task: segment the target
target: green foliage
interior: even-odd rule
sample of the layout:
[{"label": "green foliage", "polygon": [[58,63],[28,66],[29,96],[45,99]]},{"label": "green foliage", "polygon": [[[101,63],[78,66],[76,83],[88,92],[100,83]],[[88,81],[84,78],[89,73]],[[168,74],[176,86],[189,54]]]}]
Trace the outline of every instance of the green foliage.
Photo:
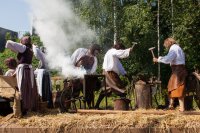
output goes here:
[{"label": "green foliage", "polygon": [[176,17],[174,19],[174,26],[175,24],[174,33],[174,37],[178,40],[180,44],[183,48],[186,54],[187,64],[187,65],[190,70],[190,71],[195,68],[200,68],[200,57],[199,53],[200,49],[200,39],[199,41],[200,33],[200,5],[198,5],[198,3],[194,1],[187,1],[179,0],[181,1],[176,1],[175,8]]},{"label": "green foliage", "polygon": [[[126,46],[129,47],[132,45],[131,42],[135,41],[139,44],[128,59],[123,60],[123,64],[125,68],[129,74],[136,75],[140,73],[147,73],[151,75],[157,75],[157,65],[153,65],[151,53],[148,50],[149,47],[157,46],[157,4],[157,0],[151,0],[145,1],[141,0],[137,1],[132,0],[128,1],[120,0],[116,0],[117,27],[118,31],[119,39],[123,41]],[[188,68],[190,68],[189,72],[194,68],[200,68],[200,56],[198,53],[200,49],[200,42],[199,38],[200,34],[200,2],[196,0],[192,1],[178,0],[180,1],[173,1],[173,5],[171,3],[170,1],[160,1],[160,19],[159,23],[160,27],[160,55],[164,55],[168,53],[167,52],[162,45],[164,40],[168,37],[173,36],[180,44],[184,51],[186,55],[186,63]],[[113,43],[113,1],[107,0],[101,0],[97,1],[93,0],[89,1],[87,0],[79,1],[81,0],[76,0],[75,11],[80,15],[83,20],[87,22],[90,27],[96,31],[99,38],[99,42],[103,47],[103,53],[107,52],[107,49],[111,47]],[[162,82],[166,85],[170,75],[170,67],[167,65],[161,64],[161,76]],[[172,6],[173,6],[173,19],[172,16],[172,11],[171,13]],[[154,52],[157,53],[157,47]],[[174,30],[172,31],[172,25]],[[103,60],[103,54],[101,58]]]},{"label": "green foliage", "polygon": [[7,40],[11,40],[12,38],[10,32],[7,32],[5,38]]},{"label": "green foliage", "polygon": [[19,40],[16,36],[12,36],[10,32],[7,32],[5,36],[5,40],[10,40],[18,42]]},{"label": "green foliage", "polygon": [[[98,37],[98,41],[101,45],[102,43],[103,48],[107,49],[108,47],[112,46],[113,42],[113,33],[112,35],[113,30],[112,26],[113,24],[112,15],[113,17],[112,8],[112,1],[108,0],[98,0],[100,1],[92,0],[91,1],[85,0],[81,0],[77,5],[77,2],[76,2],[74,11],[81,17],[81,19],[88,23],[89,27],[95,31],[96,31]],[[105,44],[107,45],[104,45]]]},{"label": "green foliage", "polygon": [[30,32],[27,32],[22,35],[24,36],[31,36]]},{"label": "green foliage", "polygon": [[[130,47],[133,41],[138,43],[128,59],[123,59],[122,61],[123,65],[129,74],[134,76],[140,73],[147,73],[150,75],[157,75],[157,65],[152,63],[152,56],[148,48],[153,47],[157,47],[157,7],[157,0],[146,0],[148,1],[140,0],[115,0],[116,4],[117,24],[117,28],[119,39],[124,43],[126,47]],[[173,1],[173,5],[171,3],[170,1],[165,1],[160,0],[160,23],[159,21],[160,29],[160,55],[165,55],[167,52],[162,45],[164,40],[168,37],[173,36],[177,41],[183,49],[186,55],[186,63],[190,72],[195,68],[200,68],[200,56],[198,53],[200,49],[200,42],[199,38],[200,34],[200,3],[198,0],[188,1],[183,0]],[[114,23],[113,11],[114,1],[108,0],[71,0],[71,2],[74,6],[74,10],[81,18],[84,21],[88,24],[90,28],[97,32],[97,42],[102,45],[103,51],[99,58],[99,63],[98,72],[101,73],[102,71],[102,67],[103,57],[107,50],[113,45]],[[170,67],[167,65],[161,64],[161,75],[162,83],[167,84],[168,79],[170,75]],[[42,47],[42,43],[38,36],[32,36],[32,42]],[[172,11],[171,13],[172,6],[173,6],[173,19],[172,16]],[[157,48],[156,48],[154,52],[157,53]],[[37,64],[37,61],[32,61],[36,64]],[[173,25],[173,31],[171,30]],[[3,60],[1,57],[1,61]]]},{"label": "green foliage", "polygon": [[123,18],[122,16],[123,26],[121,32],[121,38],[129,48],[132,45],[131,42],[138,42],[138,46],[136,46],[130,58],[124,61],[124,65],[128,73],[133,73],[131,74],[135,75],[142,72],[143,73],[148,73],[152,75],[154,67],[153,66],[151,54],[148,50],[149,47],[155,46],[156,42],[156,38],[155,37],[156,35],[155,26],[153,23],[153,15],[150,7],[136,4],[138,5],[130,5],[123,8]]},{"label": "green foliage", "polygon": [[34,35],[32,36],[31,37],[32,43],[40,47],[44,45],[43,44],[41,41],[39,36]]}]

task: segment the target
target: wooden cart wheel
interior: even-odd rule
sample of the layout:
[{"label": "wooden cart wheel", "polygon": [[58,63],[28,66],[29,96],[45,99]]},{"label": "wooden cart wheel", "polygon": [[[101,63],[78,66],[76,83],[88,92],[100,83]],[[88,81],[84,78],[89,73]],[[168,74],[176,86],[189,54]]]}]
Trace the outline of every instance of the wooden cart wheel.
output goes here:
[{"label": "wooden cart wheel", "polygon": [[68,112],[73,113],[77,112],[77,109],[75,104],[75,100],[76,99],[72,98],[72,90],[70,89],[64,89],[61,93],[60,99],[61,111],[62,112]]}]

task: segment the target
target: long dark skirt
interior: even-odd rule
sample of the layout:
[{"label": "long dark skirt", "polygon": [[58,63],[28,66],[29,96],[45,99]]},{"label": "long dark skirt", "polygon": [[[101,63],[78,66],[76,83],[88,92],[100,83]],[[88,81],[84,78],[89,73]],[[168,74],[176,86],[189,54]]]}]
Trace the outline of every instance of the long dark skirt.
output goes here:
[{"label": "long dark skirt", "polygon": [[42,81],[42,101],[47,101],[48,103],[48,107],[51,107],[49,108],[53,107],[52,96],[51,81],[50,76],[48,71],[44,71]]},{"label": "long dark skirt", "polygon": [[36,83],[35,78],[33,78],[34,80],[34,84],[32,88],[31,76],[30,73],[31,69],[28,67],[24,66],[24,68],[21,87],[20,91],[21,90],[22,106],[22,111],[26,111],[30,110],[35,111],[38,109],[38,97],[39,99],[38,95]]}]

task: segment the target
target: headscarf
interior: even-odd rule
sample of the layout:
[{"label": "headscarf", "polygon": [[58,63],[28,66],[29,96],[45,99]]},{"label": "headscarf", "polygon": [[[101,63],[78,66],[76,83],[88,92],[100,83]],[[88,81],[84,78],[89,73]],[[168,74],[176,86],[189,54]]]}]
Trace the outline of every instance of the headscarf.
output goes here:
[{"label": "headscarf", "polygon": [[26,47],[32,48],[31,39],[31,37],[29,36],[26,36],[22,37],[20,41],[22,44],[28,46]]}]

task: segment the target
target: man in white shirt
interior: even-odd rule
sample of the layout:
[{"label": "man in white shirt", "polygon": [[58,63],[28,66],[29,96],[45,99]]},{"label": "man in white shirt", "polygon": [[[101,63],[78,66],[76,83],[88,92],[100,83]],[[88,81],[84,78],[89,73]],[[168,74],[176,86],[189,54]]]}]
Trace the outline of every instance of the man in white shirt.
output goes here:
[{"label": "man in white shirt", "polygon": [[[94,74],[96,73],[97,65],[97,56],[100,52],[100,46],[97,44],[92,44],[89,49],[83,48],[79,48],[76,50],[74,52],[71,57],[72,62],[75,67],[80,67],[80,68],[85,70],[87,74]],[[99,81],[98,78],[92,78],[94,79],[90,79],[90,81],[85,80],[85,86],[86,90],[85,91],[86,95],[85,99],[87,103],[89,108],[91,108],[91,102],[93,101],[94,97],[93,91],[97,88],[97,85]],[[83,90],[83,83],[82,79],[73,79],[71,82],[73,87],[73,91],[75,95],[74,97],[76,97],[80,94],[78,93]]]},{"label": "man in white shirt", "polygon": [[[112,48],[108,50],[104,57],[103,68],[103,73],[105,74],[106,78],[106,83],[108,87],[108,90],[106,91],[110,90],[118,95],[123,97],[124,96],[126,95],[125,91],[125,87],[119,76],[120,75],[126,76],[126,72],[120,61],[120,59],[126,58],[129,57],[130,53],[131,52],[133,48],[131,48],[125,49],[124,45],[118,42]],[[102,100],[104,97],[105,96],[103,91],[102,91],[99,96],[99,97],[95,106],[95,108],[99,108],[99,105]]]},{"label": "man in white shirt", "polygon": [[185,79],[187,75],[187,72],[185,66],[185,55],[183,51],[173,38],[167,38],[164,42],[164,46],[169,50],[168,54],[165,56],[161,56],[158,58],[153,58],[153,61],[156,62],[167,64],[170,64],[172,71],[172,73],[168,83],[168,91],[170,99],[170,102],[169,109],[173,109],[174,99],[174,98],[178,98],[180,107],[179,111],[184,111],[184,95],[185,83]]},{"label": "man in white shirt", "polygon": [[71,57],[72,63],[73,63],[75,67],[82,67],[86,70],[87,74],[94,74],[96,72],[97,66],[97,60],[96,56],[99,54],[100,50],[100,46],[96,44],[92,44],[89,49],[83,48],[79,48],[76,50],[74,52]]}]

